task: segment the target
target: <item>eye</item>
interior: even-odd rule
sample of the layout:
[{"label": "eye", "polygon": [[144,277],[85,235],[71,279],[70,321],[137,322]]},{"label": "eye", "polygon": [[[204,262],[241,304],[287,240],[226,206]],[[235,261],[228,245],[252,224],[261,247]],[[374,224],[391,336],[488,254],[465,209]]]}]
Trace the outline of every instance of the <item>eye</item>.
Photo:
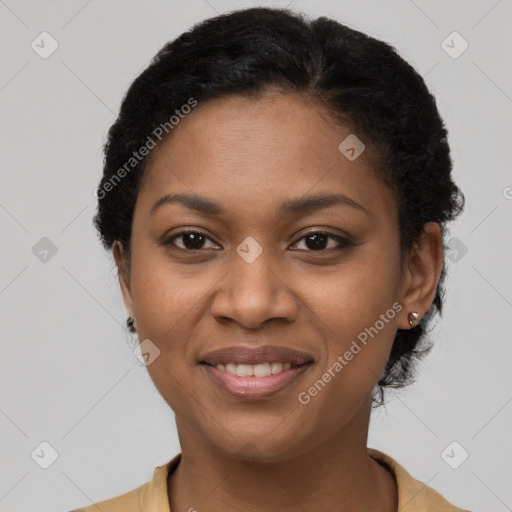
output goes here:
[{"label": "eye", "polygon": [[[354,245],[347,238],[324,231],[314,231],[308,233],[294,244],[295,245],[304,240],[306,247],[310,249],[308,252],[314,251],[319,252],[325,251],[327,249],[340,249]],[[327,247],[329,238],[336,242],[334,247]]]},{"label": "eye", "polygon": [[[294,246],[304,240],[307,252],[324,252],[329,249],[336,250],[354,245],[351,241],[344,237],[331,233],[323,231],[314,231],[308,233],[296,242]],[[190,252],[199,251],[205,248],[206,241],[212,242],[214,247],[218,247],[207,235],[199,231],[186,230],[175,234],[165,241],[163,245],[171,245],[180,250]],[[329,238],[335,242],[334,247],[329,247]],[[181,246],[174,241],[181,240]]]},{"label": "eye", "polygon": [[[183,231],[174,235],[165,241],[163,245],[173,245],[179,249],[191,252],[203,249],[206,240],[211,240],[207,235],[199,231]],[[182,246],[181,247],[174,243],[174,240],[179,240],[177,239],[182,239]]]}]

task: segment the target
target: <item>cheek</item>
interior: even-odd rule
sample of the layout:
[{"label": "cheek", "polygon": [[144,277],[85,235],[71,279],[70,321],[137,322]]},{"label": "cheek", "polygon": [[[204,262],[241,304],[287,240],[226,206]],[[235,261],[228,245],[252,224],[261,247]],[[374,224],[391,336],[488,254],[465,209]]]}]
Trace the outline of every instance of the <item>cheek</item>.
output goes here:
[{"label": "cheek", "polygon": [[190,323],[199,306],[213,284],[206,273],[201,279],[194,279],[167,258],[163,257],[153,258],[145,258],[141,257],[133,260],[132,273],[132,290],[134,301],[134,312],[136,316],[139,333],[156,339],[167,340],[170,335],[176,339],[176,332]]},{"label": "cheek", "polygon": [[137,320],[137,331],[140,342],[148,339],[158,347],[159,355],[147,367],[148,373],[159,393],[176,414],[186,414],[190,407],[191,393],[190,379],[193,356],[192,349],[194,345],[190,340],[194,332],[194,327],[197,323],[197,314],[200,302],[199,291],[195,283],[186,285],[179,273],[170,270],[165,266],[145,262],[138,266],[134,265],[132,273],[132,283],[134,298],[134,310]]},{"label": "cheek", "polygon": [[[392,306],[396,299],[395,293],[399,280],[399,271],[398,262],[393,255],[377,247],[367,247],[361,250],[345,265],[339,265],[336,271],[331,272],[315,284],[312,302],[328,327],[342,339],[355,336],[364,329],[373,325]],[[392,324],[395,316],[394,309],[390,314]]]},{"label": "cheek", "polygon": [[[354,259],[352,264],[345,267],[340,267],[340,271],[324,281],[317,289],[318,294],[313,319],[326,341],[326,357],[321,361],[318,372],[312,380],[318,379],[322,381],[316,387],[323,390],[317,394],[325,396],[319,401],[326,401],[334,406],[340,398],[347,403],[355,403],[371,392],[381,375],[388,360],[396,332],[397,317],[402,307],[397,301],[394,293],[399,277],[399,267],[392,254],[369,248],[365,255],[361,250],[360,258]],[[325,383],[329,390],[322,389]]]},{"label": "cheek", "polygon": [[306,379],[297,398],[306,415],[305,422],[311,422],[310,428],[314,431],[319,429],[327,433],[333,432],[341,426],[347,424],[369,398],[386,366],[396,330],[391,318],[396,311],[391,308],[385,317],[388,323],[378,317],[370,323],[360,318],[354,318],[348,322],[339,321],[339,328],[337,332],[343,331],[343,335],[334,340],[332,336],[327,344],[327,358],[320,363],[316,372]]}]

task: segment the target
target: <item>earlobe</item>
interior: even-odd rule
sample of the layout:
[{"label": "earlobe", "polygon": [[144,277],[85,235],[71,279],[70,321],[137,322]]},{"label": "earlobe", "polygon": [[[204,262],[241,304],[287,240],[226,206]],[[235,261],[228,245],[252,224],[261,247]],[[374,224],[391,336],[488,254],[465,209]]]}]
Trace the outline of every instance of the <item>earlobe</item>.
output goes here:
[{"label": "earlobe", "polygon": [[403,329],[409,329],[415,327],[431,306],[435,296],[443,265],[443,242],[440,226],[434,222],[428,222],[425,226],[421,237],[409,255],[406,264],[406,272],[402,290],[403,318],[400,318],[398,328]]},{"label": "earlobe", "polygon": [[130,315],[133,316],[133,307],[131,295],[129,274],[128,267],[122,243],[118,240],[116,240],[113,245],[112,250],[118,271],[119,281],[125,305]]}]

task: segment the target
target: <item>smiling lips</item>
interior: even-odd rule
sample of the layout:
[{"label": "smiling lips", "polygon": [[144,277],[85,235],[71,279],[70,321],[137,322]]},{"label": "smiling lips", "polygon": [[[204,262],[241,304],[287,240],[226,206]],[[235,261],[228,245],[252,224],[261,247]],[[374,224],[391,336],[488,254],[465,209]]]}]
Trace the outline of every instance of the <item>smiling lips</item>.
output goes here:
[{"label": "smiling lips", "polygon": [[255,348],[250,348],[237,346],[221,349],[207,354],[201,358],[200,362],[209,377],[224,391],[230,395],[239,398],[259,398],[268,397],[273,395],[299,378],[313,363],[313,359],[310,355],[283,347],[267,345]]}]

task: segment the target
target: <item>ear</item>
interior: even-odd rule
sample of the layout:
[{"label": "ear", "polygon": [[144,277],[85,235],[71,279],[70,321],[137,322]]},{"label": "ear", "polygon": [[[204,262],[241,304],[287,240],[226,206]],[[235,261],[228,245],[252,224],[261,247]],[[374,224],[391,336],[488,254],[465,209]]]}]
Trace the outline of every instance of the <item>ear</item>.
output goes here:
[{"label": "ear", "polygon": [[129,266],[124,251],[122,243],[118,240],[116,240],[113,245],[112,251],[118,270],[118,275],[123,297],[123,300],[130,316],[134,317],[133,310],[133,306],[130,288]]},{"label": "ear", "polygon": [[421,238],[407,257],[403,276],[400,302],[403,308],[397,327],[401,329],[411,329],[407,316],[411,312],[417,312],[421,319],[429,309],[434,299],[443,266],[443,241],[440,227],[435,221],[425,224]]}]

